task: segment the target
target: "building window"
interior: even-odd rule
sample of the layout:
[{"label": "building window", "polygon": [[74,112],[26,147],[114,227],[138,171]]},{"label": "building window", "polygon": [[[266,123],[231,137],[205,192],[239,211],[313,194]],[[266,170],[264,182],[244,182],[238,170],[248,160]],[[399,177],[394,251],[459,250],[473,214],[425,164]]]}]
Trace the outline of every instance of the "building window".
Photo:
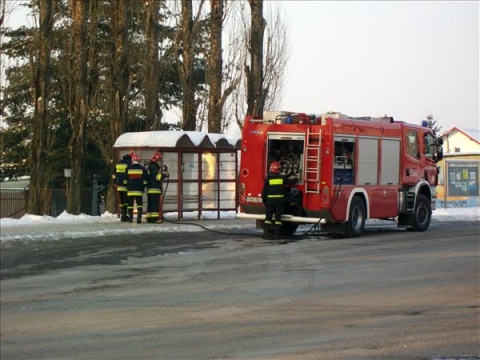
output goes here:
[{"label": "building window", "polygon": [[479,196],[478,178],[477,176],[479,169],[479,162],[469,162],[453,161],[447,163],[448,196]]}]

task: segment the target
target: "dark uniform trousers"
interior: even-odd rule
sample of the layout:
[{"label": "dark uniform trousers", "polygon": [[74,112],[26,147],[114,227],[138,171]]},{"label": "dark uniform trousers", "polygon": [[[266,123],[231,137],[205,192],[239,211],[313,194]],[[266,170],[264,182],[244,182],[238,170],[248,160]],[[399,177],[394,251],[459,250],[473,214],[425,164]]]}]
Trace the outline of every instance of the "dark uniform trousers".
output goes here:
[{"label": "dark uniform trousers", "polygon": [[277,175],[271,175],[266,177],[262,194],[262,199],[266,208],[265,224],[264,229],[264,238],[268,238],[271,225],[274,224],[274,238],[277,239],[280,233],[280,229],[282,224],[281,219],[284,207],[284,177]]},{"label": "dark uniform trousers", "polygon": [[143,197],[144,189],[147,183],[148,179],[148,174],[146,169],[138,163],[134,163],[128,167],[127,172],[127,176],[128,180],[127,185],[128,190],[127,194],[128,198],[128,209],[129,219],[132,223],[133,217],[134,203],[136,204],[137,210],[137,223],[141,223],[142,216],[143,210]]},{"label": "dark uniform trousers", "polygon": [[147,188],[147,200],[148,198],[147,207],[147,212],[146,214],[147,222],[155,223],[159,223],[163,220],[160,218],[160,208],[162,192],[162,182],[164,175],[157,163],[151,163],[148,168],[149,178]]},{"label": "dark uniform trousers", "polygon": [[113,177],[115,180],[116,188],[118,195],[119,206],[121,214],[121,221],[128,221],[127,214],[128,205],[127,186],[127,169],[130,162],[126,160],[121,160],[116,166],[116,171]]}]

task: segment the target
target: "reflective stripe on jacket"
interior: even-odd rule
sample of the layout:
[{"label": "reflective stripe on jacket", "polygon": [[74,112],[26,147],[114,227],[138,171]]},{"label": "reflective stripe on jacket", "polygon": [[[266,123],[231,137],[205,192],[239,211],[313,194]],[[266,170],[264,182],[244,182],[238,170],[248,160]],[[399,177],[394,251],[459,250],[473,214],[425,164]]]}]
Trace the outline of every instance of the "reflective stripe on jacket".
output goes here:
[{"label": "reflective stripe on jacket", "polygon": [[126,172],[128,167],[130,163],[128,160],[122,159],[116,164],[115,169],[115,173],[113,176],[114,180],[115,178],[115,183],[117,187],[117,191],[124,192],[128,191],[127,190],[127,174]]},{"label": "reflective stripe on jacket", "polygon": [[148,181],[148,172],[143,166],[138,163],[132,163],[127,169],[127,184],[128,196],[142,196],[146,185]]},{"label": "reflective stripe on jacket", "polygon": [[156,163],[151,163],[148,167],[148,175],[147,194],[157,194],[161,195],[162,193],[162,182],[161,184],[162,177],[162,173],[158,164]]},{"label": "reflective stripe on jacket", "polygon": [[267,198],[283,198],[284,196],[284,182],[283,178],[272,178],[268,180]]},{"label": "reflective stripe on jacket", "polygon": [[269,174],[265,180],[262,193],[262,200],[264,203],[271,202],[278,202],[283,200],[285,196],[284,181],[284,177],[280,175],[276,174]]}]

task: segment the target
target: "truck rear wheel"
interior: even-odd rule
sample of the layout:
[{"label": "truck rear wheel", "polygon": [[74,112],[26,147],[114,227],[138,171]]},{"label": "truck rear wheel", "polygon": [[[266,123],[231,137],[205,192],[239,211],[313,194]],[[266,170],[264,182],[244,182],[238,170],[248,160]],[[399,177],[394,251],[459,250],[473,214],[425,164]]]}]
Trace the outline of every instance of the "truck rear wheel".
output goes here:
[{"label": "truck rear wheel", "polygon": [[420,193],[417,197],[416,203],[413,215],[413,226],[407,229],[413,231],[424,231],[428,229],[431,219],[431,214],[432,214],[430,202],[426,196]]},{"label": "truck rear wheel", "polygon": [[363,234],[366,218],[366,212],[365,205],[362,199],[358,196],[354,196],[351,203],[349,213],[349,218],[345,225],[345,237],[358,237]]},{"label": "truck rear wheel", "polygon": [[298,226],[298,224],[297,223],[287,222],[282,222],[281,230],[280,231],[282,235],[292,235],[297,230]]}]

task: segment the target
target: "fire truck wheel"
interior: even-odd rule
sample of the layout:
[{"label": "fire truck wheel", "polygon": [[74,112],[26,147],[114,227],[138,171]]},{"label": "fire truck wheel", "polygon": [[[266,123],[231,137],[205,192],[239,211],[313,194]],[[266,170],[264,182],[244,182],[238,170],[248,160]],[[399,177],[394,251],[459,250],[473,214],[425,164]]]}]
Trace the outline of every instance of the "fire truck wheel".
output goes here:
[{"label": "fire truck wheel", "polygon": [[354,196],[351,203],[349,214],[349,220],[345,224],[345,237],[357,237],[363,234],[366,218],[366,212],[365,205],[362,199],[358,196]]},{"label": "fire truck wheel", "polygon": [[428,229],[431,220],[431,216],[432,212],[431,209],[431,205],[427,197],[422,194],[418,194],[416,204],[413,216],[413,227],[408,229],[415,231],[424,231]]},{"label": "fire truck wheel", "polygon": [[281,234],[284,235],[292,235],[297,230],[298,226],[298,224],[290,222],[282,222],[281,230]]}]

